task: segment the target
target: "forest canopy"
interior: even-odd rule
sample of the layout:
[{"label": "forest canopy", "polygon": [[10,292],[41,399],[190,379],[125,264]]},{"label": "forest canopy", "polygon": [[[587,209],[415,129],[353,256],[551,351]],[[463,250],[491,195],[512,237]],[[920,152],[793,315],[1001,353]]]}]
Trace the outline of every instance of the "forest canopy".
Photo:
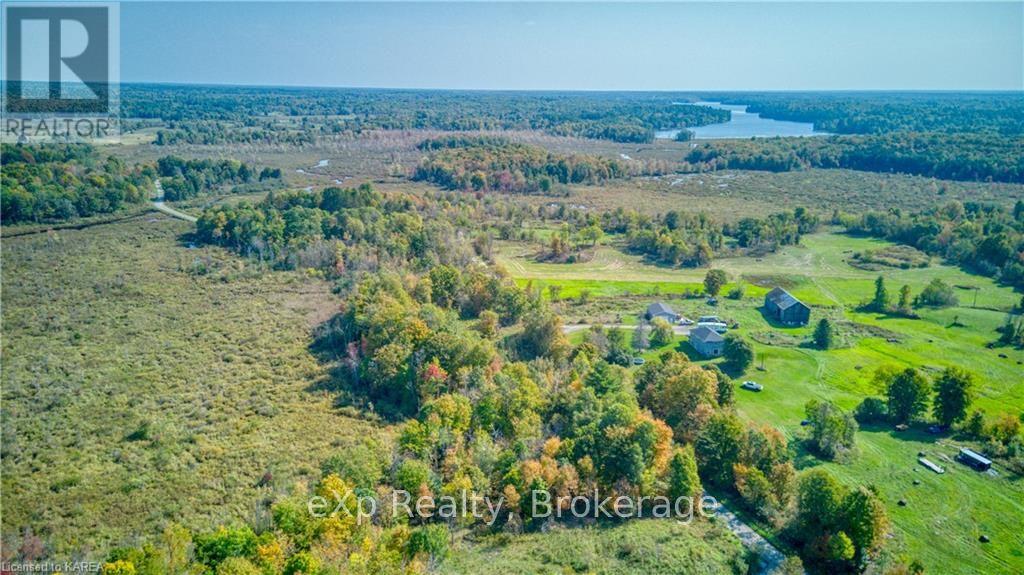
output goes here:
[{"label": "forest canopy", "polygon": [[2,219],[4,223],[57,221],[113,212],[126,205],[144,202],[152,192],[155,173],[152,166],[130,166],[118,158],[101,156],[94,147],[83,144],[52,144],[36,146],[3,144],[0,175],[2,179]]},{"label": "forest canopy", "polygon": [[819,168],[842,168],[866,171],[906,173],[950,180],[1024,182],[1024,137],[987,134],[900,133],[886,135],[767,139],[705,142],[692,149],[685,158],[689,170],[698,171],[728,169],[744,169],[780,172]]},{"label": "forest canopy", "polygon": [[558,155],[539,147],[513,142],[501,137],[450,136],[443,138],[426,140],[418,146],[429,153],[419,164],[412,175],[414,179],[428,181],[451,190],[494,191],[517,193],[550,193],[557,184],[595,184],[627,175],[628,167],[621,162],[589,155]]}]

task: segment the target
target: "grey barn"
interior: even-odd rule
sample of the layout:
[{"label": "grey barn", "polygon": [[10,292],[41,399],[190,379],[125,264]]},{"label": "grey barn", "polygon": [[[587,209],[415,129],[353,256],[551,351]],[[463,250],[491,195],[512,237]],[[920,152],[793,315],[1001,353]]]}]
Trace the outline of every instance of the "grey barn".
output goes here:
[{"label": "grey barn", "polygon": [[764,306],[767,315],[781,323],[788,325],[803,325],[809,323],[810,308],[780,287],[775,287],[765,295]]},{"label": "grey barn", "polygon": [[661,302],[650,304],[645,315],[646,319],[651,320],[658,318],[664,319],[672,324],[677,323],[681,316],[677,314],[666,304]]}]

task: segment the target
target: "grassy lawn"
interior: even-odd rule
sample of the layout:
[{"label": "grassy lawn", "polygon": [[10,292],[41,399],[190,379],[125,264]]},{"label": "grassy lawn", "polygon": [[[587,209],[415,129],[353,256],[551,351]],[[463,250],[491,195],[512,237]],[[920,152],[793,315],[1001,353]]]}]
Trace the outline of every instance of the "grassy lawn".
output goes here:
[{"label": "grassy lawn", "polygon": [[[757,364],[744,376],[766,385],[761,394],[737,390],[738,411],[748,419],[773,425],[793,438],[799,437],[804,404],[811,398],[828,399],[850,410],[866,396],[883,394],[870,383],[875,367],[885,364],[921,367],[932,375],[950,365],[962,366],[979,376],[976,405],[991,415],[1004,411],[1019,413],[1024,407],[1024,351],[1006,348],[985,348],[998,335],[995,331],[1020,295],[989,280],[934,262],[924,269],[865,271],[845,262],[853,252],[885,246],[885,242],[832,234],[805,236],[803,244],[760,259],[741,258],[718,260],[715,265],[748,284],[747,297],[740,302],[719,297],[719,306],[708,306],[703,299],[672,299],[671,295],[700,283],[706,270],[670,270],[644,264],[642,260],[603,247],[593,261],[585,264],[543,264],[517,259],[513,246],[501,249],[506,268],[521,281],[564,285],[563,295],[571,296],[576,289],[590,289],[596,301],[588,307],[563,302],[567,318],[586,316],[585,309],[619,307],[621,316],[640,314],[651,298],[627,297],[623,294],[660,293],[684,317],[714,314],[740,323],[738,331],[756,342]],[[956,441],[915,430],[899,433],[887,427],[862,430],[858,435],[859,456],[850,464],[822,463],[806,455],[799,458],[801,466],[824,465],[849,484],[874,484],[887,502],[895,527],[895,544],[926,564],[931,572],[1019,573],[1024,565],[1024,483],[1001,468],[997,477],[978,473],[950,460],[957,452]],[[936,276],[952,285],[979,287],[977,308],[973,308],[974,291],[959,289],[960,307],[920,311],[921,319],[912,320],[853,311],[873,293],[873,280],[881,273],[893,295],[906,283],[917,293]],[[824,352],[799,344],[810,337],[812,327],[781,328],[770,325],[759,311],[763,289],[779,283],[812,306],[812,323],[825,314],[840,322],[844,347]],[[936,475],[917,464],[918,451],[947,468],[945,475]],[[977,542],[982,533],[993,539],[988,545]],[[677,348],[693,353],[686,343],[677,340]],[[661,352],[653,350],[643,354],[650,359]],[[965,327],[951,327],[955,318]],[[896,504],[901,498],[908,503],[904,508]]]},{"label": "grassy lawn", "polygon": [[[311,328],[334,312],[338,304],[326,283],[284,272],[261,273],[218,249],[187,249],[179,237],[190,226],[160,215],[148,214],[121,223],[4,239],[3,256],[3,530],[6,535],[29,527],[54,545],[52,557],[134,543],[173,520],[199,529],[248,520],[257,522],[269,512],[264,505],[277,492],[291,489],[295,482],[318,477],[321,460],[355,443],[387,437],[387,429],[340,413],[333,404],[334,393],[316,389],[326,370],[308,350]],[[260,480],[268,471],[272,477],[265,487]]]},{"label": "grassy lawn", "polygon": [[703,520],[684,525],[672,520],[636,520],[617,526],[594,528],[559,528],[547,533],[533,533],[515,537],[497,536],[472,545],[460,545],[453,549],[448,560],[439,570],[444,573],[484,575],[524,573],[547,574],[580,573],[604,574],[635,573],[667,574],[684,573],[696,575],[731,574],[742,568],[744,554],[738,540],[724,527]]}]

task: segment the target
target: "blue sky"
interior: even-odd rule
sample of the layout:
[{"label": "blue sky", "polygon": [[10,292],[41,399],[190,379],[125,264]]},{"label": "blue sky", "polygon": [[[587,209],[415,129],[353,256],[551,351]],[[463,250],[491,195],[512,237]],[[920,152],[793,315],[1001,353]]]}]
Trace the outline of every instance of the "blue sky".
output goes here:
[{"label": "blue sky", "polygon": [[477,89],[689,90],[753,90],[926,89],[1019,90],[1024,88],[1024,1],[990,3],[837,3],[803,2],[614,4],[610,3],[276,3],[272,2],[174,3],[121,3],[121,81],[232,84]]}]

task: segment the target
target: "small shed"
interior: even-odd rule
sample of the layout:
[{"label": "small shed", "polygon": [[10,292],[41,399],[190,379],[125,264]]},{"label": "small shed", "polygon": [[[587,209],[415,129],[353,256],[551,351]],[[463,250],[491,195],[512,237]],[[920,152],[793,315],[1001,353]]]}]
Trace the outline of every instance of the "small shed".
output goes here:
[{"label": "small shed", "polygon": [[780,287],[775,287],[765,295],[764,307],[767,314],[774,319],[786,325],[804,325],[809,322],[810,308]]},{"label": "small shed", "polygon": [[689,341],[696,351],[705,357],[716,357],[722,355],[724,347],[724,338],[715,330],[701,324],[689,333]]},{"label": "small shed", "polygon": [[924,457],[919,457],[918,461],[925,467],[939,474],[943,474],[945,471],[945,469]]},{"label": "small shed", "polygon": [[648,306],[645,316],[647,320],[652,320],[656,318],[661,318],[672,324],[674,324],[678,322],[681,316],[675,312],[666,304],[662,302],[656,302]]},{"label": "small shed", "polygon": [[990,469],[992,462],[980,454],[968,448],[961,448],[957,458],[960,462],[973,468],[979,471],[986,471]]}]

